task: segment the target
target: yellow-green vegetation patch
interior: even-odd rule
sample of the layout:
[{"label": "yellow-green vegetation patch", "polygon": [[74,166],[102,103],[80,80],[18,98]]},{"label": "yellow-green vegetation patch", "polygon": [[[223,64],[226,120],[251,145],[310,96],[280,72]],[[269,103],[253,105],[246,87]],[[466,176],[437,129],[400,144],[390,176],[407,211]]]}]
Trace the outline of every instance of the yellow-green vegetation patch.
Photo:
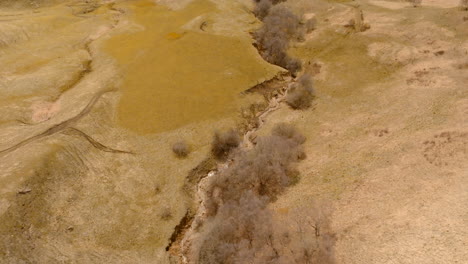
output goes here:
[{"label": "yellow-green vegetation patch", "polygon": [[360,34],[346,33],[337,32],[332,29],[324,31],[310,41],[292,51],[297,56],[305,60],[320,61],[325,64],[328,71],[326,81],[319,81],[320,90],[324,93],[336,97],[346,97],[372,83],[381,81],[390,76],[398,69],[399,65],[384,65],[375,60],[368,55],[368,45],[374,42],[380,41],[380,37],[371,37]]},{"label": "yellow-green vegetation patch", "polygon": [[113,37],[104,47],[118,62],[122,67],[125,75],[122,87],[122,97],[118,107],[118,121],[121,126],[139,133],[152,133],[165,131],[177,128],[192,122],[235,116],[238,102],[237,98],[239,93],[255,85],[258,81],[271,78],[278,72],[278,68],[264,62],[251,44],[251,39],[246,30],[245,37],[231,37],[212,34],[206,31],[201,19],[200,30],[189,30],[182,26],[198,21],[204,15],[215,12],[226,12],[226,16],[231,15],[226,11],[219,11],[211,1],[199,0],[180,10],[171,10],[164,6],[159,6],[150,1],[140,1],[127,3],[122,7],[131,10],[135,22],[144,27],[141,31],[123,34]]}]

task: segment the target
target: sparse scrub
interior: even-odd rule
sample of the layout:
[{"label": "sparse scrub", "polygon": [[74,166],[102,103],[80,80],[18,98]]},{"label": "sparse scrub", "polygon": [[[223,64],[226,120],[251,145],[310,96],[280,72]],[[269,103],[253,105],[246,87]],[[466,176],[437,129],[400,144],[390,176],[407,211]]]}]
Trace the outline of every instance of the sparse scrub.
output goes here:
[{"label": "sparse scrub", "polygon": [[306,109],[310,107],[312,103],[313,98],[315,97],[314,93],[313,84],[312,78],[307,74],[303,74],[292,87],[289,91],[285,99],[287,104],[294,109]]},{"label": "sparse scrub", "polygon": [[[220,201],[238,201],[246,190],[250,190],[257,194],[271,199],[275,199],[277,195],[283,191],[291,183],[296,172],[292,165],[302,156],[302,150],[297,143],[282,136],[271,135],[273,136],[263,137],[257,139],[257,144],[253,150],[236,153],[233,164],[217,176],[211,184],[209,192],[213,193],[218,193]],[[212,215],[216,214],[219,204],[211,204],[208,214]],[[216,203],[216,200],[210,201]]]},{"label": "sparse scrub", "polygon": [[349,21],[345,26],[353,29],[357,32],[363,32],[371,28],[371,26],[367,23],[366,23],[364,18],[364,14],[362,10],[358,8],[355,8],[354,11],[354,18]]},{"label": "sparse scrub", "polygon": [[289,71],[294,75],[300,71],[301,71],[302,67],[302,63],[299,59],[290,57],[287,54],[284,59],[281,61],[284,61],[286,64],[285,68]]},{"label": "sparse scrub", "polygon": [[333,238],[326,229],[322,228],[323,232],[319,233],[316,229],[324,224],[318,222],[325,219],[316,217],[321,215],[318,210],[303,215],[293,216],[282,219],[268,208],[268,203],[275,200],[293,181],[295,171],[295,165],[303,151],[301,145],[306,139],[291,126],[286,124],[279,124],[273,129],[272,134],[258,139],[258,143],[252,150],[235,152],[232,165],[213,178],[208,187],[208,199],[206,206],[208,218],[193,241],[191,256],[195,263],[318,263],[333,263]]},{"label": "sparse scrub", "polygon": [[408,0],[412,5],[414,7],[420,7],[422,3],[422,0]]},{"label": "sparse scrub", "polygon": [[308,15],[304,15],[300,21],[299,23],[298,32],[296,35],[296,41],[301,42],[305,41],[305,35],[309,33],[316,29],[316,27],[317,21],[315,17],[312,17]]},{"label": "sparse scrub", "polygon": [[468,11],[468,0],[460,0],[460,8],[465,11]]},{"label": "sparse scrub", "polygon": [[286,139],[291,140],[297,144],[299,145],[304,143],[306,141],[306,137],[304,136],[295,129],[292,125],[285,123],[279,123],[274,127],[272,131],[272,135],[282,137]]},{"label": "sparse scrub", "polygon": [[303,20],[302,24],[304,25],[305,31],[307,33],[309,33],[316,29],[317,21],[315,17],[304,17]]},{"label": "sparse scrub", "polygon": [[[330,222],[331,208],[325,203],[317,203],[311,202],[304,206],[292,209],[288,214],[277,221],[277,232],[280,236],[282,248],[280,246],[280,251],[284,252],[282,257],[283,263],[311,263],[330,264],[335,262],[334,255],[334,251],[335,237],[330,227]],[[284,226],[285,222],[289,225],[286,229]]]},{"label": "sparse scrub", "polygon": [[[300,134],[289,127],[285,129],[284,125],[280,125],[275,128],[271,136],[262,137],[257,139],[257,143],[254,149],[249,151],[239,151],[233,157],[234,163],[215,177],[211,183],[208,192],[214,195],[218,194],[218,199],[209,200],[208,215],[215,215],[220,204],[219,201],[239,201],[245,191],[249,190],[260,196],[274,200],[278,194],[282,192],[293,181],[292,177],[295,173],[294,163],[298,161],[303,152],[301,145],[303,142]],[[290,135],[300,140],[291,140]]]},{"label": "sparse scrub", "polygon": [[161,219],[166,221],[171,219],[173,217],[171,209],[168,207],[164,207],[161,212],[160,217]]},{"label": "sparse scrub", "polygon": [[[286,0],[268,0],[271,4],[275,5],[280,3],[283,2],[288,1]],[[259,4],[262,0],[254,0],[255,3]]]},{"label": "sparse scrub", "polygon": [[213,155],[216,159],[221,160],[226,159],[229,154],[231,150],[238,147],[240,143],[240,139],[239,134],[234,130],[232,129],[223,133],[219,132],[220,131],[215,132],[214,137],[212,142],[212,146],[211,151]]},{"label": "sparse scrub", "polygon": [[237,263],[269,263],[269,257],[274,255],[272,248],[268,243],[273,230],[271,223],[271,216],[270,211],[266,209],[267,203],[251,191],[246,191],[239,201],[229,201],[223,205],[218,214],[205,225],[200,237],[200,241],[197,241],[197,249],[194,253],[195,263],[213,264],[224,263],[228,264]]},{"label": "sparse scrub", "polygon": [[262,27],[253,34],[255,38],[261,54],[264,59],[269,62],[280,66],[287,69],[293,74],[294,74],[301,70],[301,64],[299,60],[290,57],[287,53],[289,46],[290,39],[302,39],[304,31],[300,28],[300,19],[287,8],[282,5],[277,5],[270,8],[268,15],[264,18]]},{"label": "sparse scrub", "polygon": [[216,264],[221,263],[269,263],[278,264],[295,263],[302,264],[311,263],[330,264],[334,263],[334,247],[335,239],[328,226],[328,217],[323,217],[323,208],[312,207],[294,211],[285,217],[280,217],[267,207],[265,200],[247,191],[239,202],[229,202],[221,208],[219,214],[203,229],[203,239],[200,243],[197,257],[198,263]]},{"label": "sparse scrub", "polygon": [[254,11],[255,16],[261,20],[263,20],[266,16],[272,6],[285,1],[287,0],[255,0],[256,4]]},{"label": "sparse scrub", "polygon": [[176,142],[172,147],[173,152],[174,152],[177,157],[182,158],[187,157],[190,152],[190,150],[188,144],[184,141],[178,141],[180,142]]},{"label": "sparse scrub", "polygon": [[272,4],[270,0],[262,0],[258,1],[255,7],[254,12],[255,16],[259,18],[261,20],[268,14],[270,7],[271,9]]}]

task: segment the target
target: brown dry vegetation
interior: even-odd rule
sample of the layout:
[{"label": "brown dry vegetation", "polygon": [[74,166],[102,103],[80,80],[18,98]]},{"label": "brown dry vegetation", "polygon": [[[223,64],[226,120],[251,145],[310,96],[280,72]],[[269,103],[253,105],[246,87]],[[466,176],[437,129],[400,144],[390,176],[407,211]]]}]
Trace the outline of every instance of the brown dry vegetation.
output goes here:
[{"label": "brown dry vegetation", "polygon": [[175,155],[178,157],[182,158],[187,157],[190,152],[190,148],[186,142],[184,141],[178,141],[180,142],[176,142],[172,147],[172,149]]},{"label": "brown dry vegetation", "polygon": [[300,76],[297,81],[291,88],[288,92],[286,99],[287,104],[294,109],[306,109],[310,107],[313,99],[315,96],[313,86],[313,82],[311,76],[307,74]]},{"label": "brown dry vegetation", "polygon": [[189,257],[193,263],[334,263],[333,250],[334,236],[329,232],[327,215],[322,209],[311,206],[305,210],[301,210],[300,215],[291,215],[284,218],[268,208],[268,204],[274,201],[289,186],[297,181],[299,176],[296,167],[297,162],[304,157],[302,146],[306,139],[290,125],[281,123],[274,128],[271,135],[259,138],[253,150],[239,150],[232,155],[232,164],[211,179],[207,190],[209,199],[206,203],[206,211],[208,218],[197,227],[198,233],[193,240]]},{"label": "brown dry vegetation", "polygon": [[468,11],[468,0],[460,0],[460,5],[461,9],[466,11],[467,9]]},{"label": "brown dry vegetation", "polygon": [[[301,61],[288,55],[288,51],[291,39],[292,40],[302,39],[304,34],[303,27],[300,23],[300,18],[289,9],[283,5],[276,5],[272,7],[268,7],[268,12],[264,11],[256,11],[261,15],[265,14],[263,18],[263,23],[261,28],[253,34],[260,52],[260,53],[265,60],[273,64],[278,65],[288,70],[294,75],[303,68]],[[256,8],[267,8],[263,6],[264,1],[261,1]]]},{"label": "brown dry vegetation", "polygon": [[215,132],[211,146],[211,152],[216,159],[221,160],[226,159],[232,150],[238,147],[240,143],[240,138],[238,132],[232,129],[224,132],[217,131]]}]

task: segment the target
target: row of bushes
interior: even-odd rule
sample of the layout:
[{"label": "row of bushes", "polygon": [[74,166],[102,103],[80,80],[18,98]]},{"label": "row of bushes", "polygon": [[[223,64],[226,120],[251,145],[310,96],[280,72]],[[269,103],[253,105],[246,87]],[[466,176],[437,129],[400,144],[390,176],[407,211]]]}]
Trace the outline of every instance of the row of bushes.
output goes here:
[{"label": "row of bushes", "polygon": [[[285,68],[295,76],[301,70],[302,66],[301,61],[288,55],[289,44],[293,40],[300,40],[304,39],[304,35],[315,28],[315,20],[311,19],[303,21],[295,14],[289,10],[286,6],[280,3],[286,0],[256,0],[257,5],[253,12],[257,17],[263,21],[262,27],[255,32],[254,36],[261,55],[267,61],[271,63]],[[305,72],[297,81],[290,90],[286,99],[286,103],[294,109],[305,109],[309,107],[314,96],[312,77]]]},{"label": "row of bushes", "polygon": [[[292,74],[296,74],[302,68],[301,61],[288,55],[289,44],[292,39],[299,39],[303,38],[304,34],[314,28],[316,24],[309,21],[301,23],[300,19],[285,6],[279,4],[287,0],[253,0],[257,3],[253,13],[260,19],[263,20],[263,25],[254,35],[262,57],[269,62],[288,69]],[[314,92],[312,79],[309,74],[303,74],[297,81],[290,90],[286,99],[286,103],[294,109],[305,109],[309,107],[314,96]],[[240,142],[240,138],[236,132],[232,130],[225,133],[216,132],[212,146],[212,153],[215,158],[222,159],[226,157],[229,150],[238,146]],[[177,157],[182,158],[188,156],[190,149],[188,145],[185,141],[179,141],[174,144],[172,149]]]},{"label": "row of bushes", "polygon": [[293,126],[286,124],[279,124],[273,130],[271,135],[259,138],[253,149],[249,150],[232,149],[228,157],[232,164],[213,178],[207,189],[209,200],[205,202],[207,218],[203,224],[198,227],[198,235],[193,239],[190,257],[195,263],[333,263],[333,236],[326,232],[317,235],[317,228],[327,221],[312,221],[310,225],[296,225],[296,229],[290,228],[296,224],[294,218],[280,219],[267,205],[273,201],[289,186],[297,181],[298,173],[296,167],[297,162],[305,157],[302,146],[306,139]]},{"label": "row of bushes", "polygon": [[[212,141],[211,154],[217,160],[229,162],[229,166],[210,179],[206,188],[208,198],[204,204],[206,220],[196,219],[192,226],[196,232],[191,239],[190,252],[186,252],[190,263],[222,264],[247,263],[270,263],[274,264],[299,263],[320,263],[325,264],[334,262],[333,253],[334,237],[329,231],[327,217],[321,208],[312,206],[300,210],[295,213],[284,216],[278,214],[268,206],[290,186],[298,181],[299,174],[296,168],[298,162],[306,157],[302,145],[307,139],[291,125],[282,123],[275,126],[269,136],[257,138],[253,149],[239,149],[241,139],[236,131],[216,132]],[[304,28],[298,17],[281,4],[284,0],[256,0],[257,5],[254,12],[265,23],[254,35],[261,54],[268,62],[287,68],[294,76],[301,68],[301,62],[287,54],[291,39],[300,39],[304,33]],[[294,109],[304,109],[309,107],[314,96],[313,83],[309,74],[302,74],[289,90],[284,101]],[[186,145],[179,143],[174,146],[174,152],[181,157],[186,156]]]},{"label": "row of bushes", "polygon": [[[233,131],[215,134],[212,146],[212,155],[219,160],[230,160],[230,166],[220,172],[212,178],[207,189],[208,200],[204,202],[207,218],[203,223],[196,223],[197,235],[193,238],[189,257],[195,263],[205,263],[209,264],[222,263],[333,263],[333,250],[334,238],[328,231],[327,219],[316,208],[302,211],[308,215],[298,215],[282,218],[268,207],[289,186],[298,180],[297,162],[306,157],[302,146],[306,138],[290,125],[282,123],[275,126],[270,135],[258,138],[252,150],[239,149],[240,139],[237,133]],[[267,61],[287,69],[294,75],[301,70],[301,62],[297,59],[290,57],[287,52],[291,40],[302,38],[305,32],[299,18],[283,5],[284,0],[256,0],[257,5],[254,12],[259,19],[263,20],[263,25],[254,35],[261,55]],[[304,74],[293,84],[284,101],[294,109],[304,109],[309,107],[314,96],[313,83],[310,75]],[[295,220],[296,217],[313,220],[304,222]]]},{"label": "row of bushes", "polygon": [[262,57],[267,61],[271,63],[282,67],[288,70],[294,75],[301,70],[302,66],[301,61],[288,55],[289,44],[293,40],[303,40],[305,34],[315,28],[314,20],[302,21],[300,17],[295,14],[283,4],[278,4],[285,0],[259,0],[253,13],[263,22],[263,26],[254,33],[254,37],[258,48]]}]

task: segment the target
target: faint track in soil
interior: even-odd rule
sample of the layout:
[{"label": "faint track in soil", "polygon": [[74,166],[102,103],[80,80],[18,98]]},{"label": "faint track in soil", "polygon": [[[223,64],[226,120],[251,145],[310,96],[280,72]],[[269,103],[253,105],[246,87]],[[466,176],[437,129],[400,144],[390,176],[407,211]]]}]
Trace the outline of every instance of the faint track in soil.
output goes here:
[{"label": "faint track in soil", "polygon": [[101,97],[104,94],[114,90],[105,90],[107,91],[102,91],[95,95],[79,114],[58,124],[54,125],[43,132],[36,135],[28,138],[4,150],[0,150],[0,154],[6,154],[16,150],[17,149],[33,142],[60,132],[71,126],[71,125],[75,123],[90,112],[93,107]]},{"label": "faint track in soil", "polygon": [[[69,127],[72,134],[73,134],[82,136],[95,147],[105,152],[124,153],[132,154],[132,152],[113,149],[101,144],[85,133],[75,128],[71,128],[72,125],[90,112],[93,107],[101,97],[104,94],[116,90],[103,90],[105,91],[100,91],[96,94],[79,114],[58,124],[54,125],[43,132],[28,138],[10,147],[0,151],[0,155],[9,153],[30,143],[63,131]],[[90,45],[96,40],[117,27],[120,21],[120,16],[125,12],[122,10],[114,7],[113,3],[108,5],[109,10],[118,12],[120,14],[114,19],[113,24],[110,28],[99,34],[99,36],[88,38],[83,45],[85,50],[92,58],[84,63],[84,69],[78,73],[78,77],[74,79],[68,84],[64,85],[67,90],[71,89],[77,85],[89,74],[93,72],[92,66],[93,58],[93,53]],[[20,120],[15,120],[25,125],[35,125],[40,123],[33,124]]]}]

